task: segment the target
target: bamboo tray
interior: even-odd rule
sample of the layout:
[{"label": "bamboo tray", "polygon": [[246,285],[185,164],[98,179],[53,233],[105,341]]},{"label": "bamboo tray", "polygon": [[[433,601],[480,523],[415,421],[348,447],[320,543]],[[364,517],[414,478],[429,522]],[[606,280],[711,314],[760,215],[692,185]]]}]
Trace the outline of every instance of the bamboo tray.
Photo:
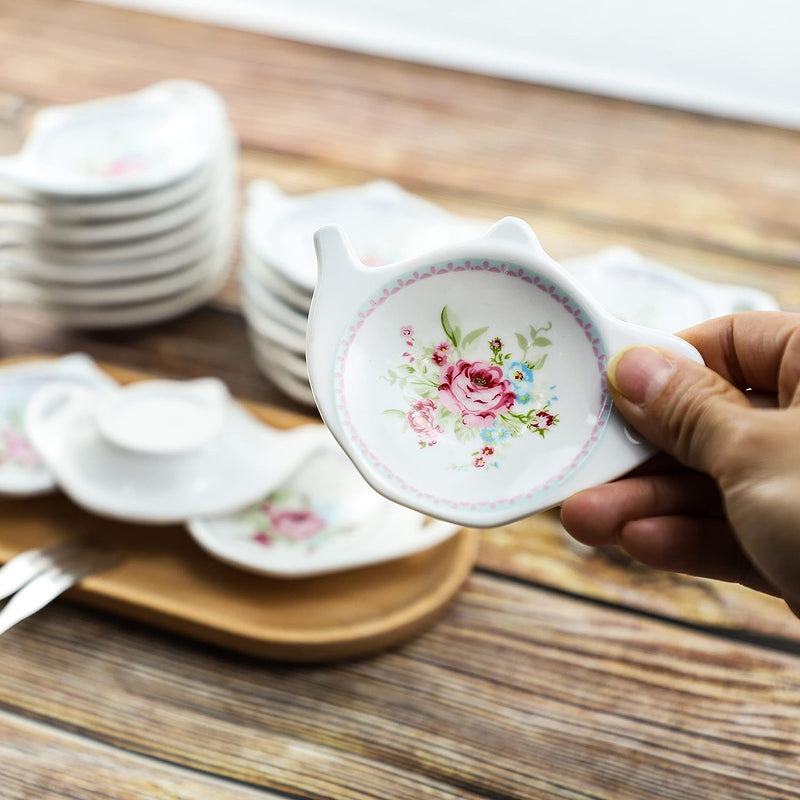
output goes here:
[{"label": "bamboo tray", "polygon": [[[444,611],[472,570],[477,553],[477,532],[464,530],[434,548],[391,562],[329,575],[303,579],[279,579],[246,573],[216,560],[201,550],[181,526],[142,526],[100,518],[79,508],[61,494],[21,499],[0,498],[0,563],[23,550],[86,534],[121,553],[120,565],[84,580],[65,595],[77,602],[243,653],[269,659],[299,662],[322,662],[366,655],[401,643],[426,628]],[[242,405],[262,420],[280,429],[314,421],[276,408],[246,402]],[[101,365],[117,382],[126,383],[152,377],[115,366]]]}]

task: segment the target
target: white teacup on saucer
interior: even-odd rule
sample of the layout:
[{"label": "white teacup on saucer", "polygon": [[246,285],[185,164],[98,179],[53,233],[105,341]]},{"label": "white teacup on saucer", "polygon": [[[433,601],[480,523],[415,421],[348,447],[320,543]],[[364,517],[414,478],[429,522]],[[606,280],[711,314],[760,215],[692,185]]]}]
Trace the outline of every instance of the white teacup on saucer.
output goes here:
[{"label": "white teacup on saucer", "polygon": [[25,415],[25,429],[61,488],[78,504],[101,515],[144,523],[171,524],[199,515],[227,513],[256,501],[287,478],[321,443],[324,433],[320,425],[309,425],[283,432],[264,426],[231,399],[224,384],[213,378],[194,381],[146,381],[103,393],[61,383],[44,387],[32,397]]},{"label": "white teacup on saucer", "polygon": [[311,386],[322,418],[369,483],[385,496],[431,516],[474,528],[502,525],[555,505],[576,491],[619,477],[649,457],[654,449],[628,428],[613,407],[605,376],[608,358],[626,345],[645,344],[668,348],[700,361],[698,351],[673,335],[619,321],[603,309],[565,269],[548,256],[524,221],[506,217],[482,237],[383,267],[367,267],[358,261],[341,228],[328,225],[315,235],[320,273],[309,317],[307,359]]}]

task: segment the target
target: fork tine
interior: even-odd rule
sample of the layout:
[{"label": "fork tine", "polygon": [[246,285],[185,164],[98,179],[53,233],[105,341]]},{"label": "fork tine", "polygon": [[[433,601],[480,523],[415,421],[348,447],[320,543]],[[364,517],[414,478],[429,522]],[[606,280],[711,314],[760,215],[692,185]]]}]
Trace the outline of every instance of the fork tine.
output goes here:
[{"label": "fork tine", "polygon": [[84,536],[57,544],[25,551],[13,557],[0,568],[0,600],[7,598],[39,574],[52,566],[59,560],[79,552],[88,545],[88,541]]},{"label": "fork tine", "polygon": [[81,558],[76,554],[70,556],[64,565],[53,565],[39,574],[16,592],[0,612],[0,635],[21,621],[35,613],[72,586],[88,576],[116,565],[121,561],[121,555],[112,551],[102,551],[94,547],[86,550]]}]

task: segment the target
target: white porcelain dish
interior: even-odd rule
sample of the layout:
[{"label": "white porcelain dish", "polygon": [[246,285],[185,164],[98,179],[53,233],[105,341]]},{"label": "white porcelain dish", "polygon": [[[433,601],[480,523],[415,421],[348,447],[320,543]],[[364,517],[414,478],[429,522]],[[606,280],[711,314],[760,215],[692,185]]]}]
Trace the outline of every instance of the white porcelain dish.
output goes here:
[{"label": "white porcelain dish", "polygon": [[779,306],[775,299],[763,291],[747,287],[704,281],[645,257],[633,250],[623,247],[612,247],[593,255],[568,260],[563,264],[586,288],[589,293],[608,311],[619,319],[670,332],[676,332],[717,316],[746,310],[777,310]]},{"label": "white porcelain dish", "polygon": [[248,571],[284,578],[300,578],[352,569],[410,555],[438,544],[454,534],[459,528],[449,523],[429,520],[417,513],[386,500],[370,488],[334,442],[330,440],[329,446],[313,455],[285,482],[250,507],[228,516],[191,519],[187,526],[194,539],[213,556]]},{"label": "white porcelain dish", "polygon": [[258,500],[287,479],[325,440],[318,424],[279,432],[262,424],[226,395],[222,424],[207,426],[208,408],[197,410],[194,396],[182,405],[179,393],[165,394],[164,381],[155,381],[156,385],[136,384],[109,393],[66,384],[49,384],[35,393],[27,406],[24,425],[29,437],[63,491],[82,507],[104,516],[150,524],[175,524],[191,517],[230,513]]},{"label": "white porcelain dish", "polygon": [[59,195],[90,197],[101,195],[121,195],[163,187],[188,176],[213,157],[218,150],[227,130],[224,104],[216,93],[208,87],[191,81],[173,80],[156,84],[137,93],[68,106],[48,108],[36,114],[32,130],[19,154],[0,159],[0,177],[27,190],[48,196]]},{"label": "white porcelain dish", "polygon": [[308,375],[306,361],[304,356],[293,353],[275,342],[261,335],[251,328],[248,333],[253,348],[258,351],[264,360],[272,364],[276,368],[286,372],[301,381],[308,387]]},{"label": "white porcelain dish", "polygon": [[99,369],[89,357],[82,354],[72,354],[61,358],[23,363],[0,368],[0,494],[15,496],[35,495],[49,492],[55,489],[55,482],[24,430],[24,412],[30,399],[38,389],[53,382],[67,382],[89,387],[106,388],[113,386],[114,382]]},{"label": "white porcelain dish", "polygon": [[625,323],[609,315],[565,269],[545,253],[532,231],[521,219],[505,218],[482,237],[386,267],[366,267],[358,262],[340,227],[328,225],[315,235],[320,278],[309,317],[307,356],[311,386],[323,420],[370,484],[388,498],[435,517],[475,528],[505,524],[555,505],[576,491],[615,478],[652,456],[653,448],[627,429],[612,405],[604,374],[609,356],[633,342],[661,346],[700,360],[698,352],[684,341],[666,333]]},{"label": "white porcelain dish", "polygon": [[104,221],[148,215],[176,206],[205,191],[213,178],[221,168],[232,169],[238,149],[238,141],[234,132],[229,130],[230,146],[227,152],[224,147],[208,161],[184,178],[180,178],[162,187],[119,195],[103,196],[96,198],[73,197],[68,195],[37,195],[6,184],[0,185],[0,199],[20,203],[34,210],[44,222],[89,224]]},{"label": "white porcelain dish", "polygon": [[21,256],[31,253],[46,261],[69,264],[96,264],[145,258],[159,255],[191,244],[206,233],[209,228],[218,229],[220,219],[227,219],[233,204],[233,186],[223,186],[204,206],[200,214],[175,228],[134,239],[118,239],[90,244],[69,244],[53,243],[40,240],[33,229],[23,225],[9,225],[4,228],[4,246],[10,250],[12,259],[15,252]]},{"label": "white porcelain dish", "polygon": [[221,261],[228,258],[230,247],[226,244],[207,257],[167,274],[134,280],[108,280],[113,274],[107,275],[107,281],[101,284],[97,283],[82,285],[42,282],[26,278],[9,278],[4,281],[4,292],[12,296],[16,293],[27,298],[29,302],[40,305],[54,304],[58,307],[75,306],[90,310],[94,307],[135,304],[159,300],[187,292],[210,276],[219,271]]},{"label": "white porcelain dish", "polygon": [[52,247],[69,246],[86,247],[156,236],[185,225],[217,208],[223,181],[229,181],[228,175],[218,175],[201,191],[174,206],[149,214],[82,224],[71,221],[50,220],[36,209],[20,205],[0,206],[0,228],[10,228],[25,232],[24,241],[47,242]]},{"label": "white porcelain dish", "polygon": [[297,287],[272,267],[251,251],[245,239],[242,243],[243,263],[242,271],[247,271],[269,292],[306,316],[311,305],[312,293]]},{"label": "white porcelain dish", "polygon": [[307,379],[298,378],[282,365],[265,355],[263,350],[254,347],[253,356],[257,366],[264,376],[273,383],[290,398],[298,402],[311,407],[316,407],[316,403]]},{"label": "white porcelain dish", "polygon": [[212,257],[213,250],[221,246],[221,241],[230,237],[230,225],[226,224],[223,230],[207,227],[198,232],[197,238],[183,245],[160,254],[125,260],[112,260],[95,263],[66,263],[46,259],[17,247],[0,250],[0,275],[52,283],[85,285],[147,278],[166,274],[197,261]]},{"label": "white porcelain dish", "polygon": [[227,278],[227,268],[230,259],[227,251],[204,279],[187,290],[171,296],[150,301],[110,306],[72,306],[54,303],[43,298],[40,294],[20,284],[7,286],[0,282],[0,302],[11,302],[37,305],[43,308],[61,324],[68,327],[92,329],[111,329],[138,326],[162,322],[183,315],[205,303],[219,293]]},{"label": "white porcelain dish", "polygon": [[305,354],[306,338],[304,334],[294,330],[271,318],[245,294],[241,298],[242,311],[246,321],[257,333],[275,342],[296,354]]},{"label": "white porcelain dish", "polygon": [[305,338],[307,323],[307,316],[278,298],[262,285],[246,269],[241,272],[241,282],[243,289],[249,300],[261,310],[270,319]]},{"label": "white porcelain dish", "polygon": [[244,238],[257,255],[299,288],[311,293],[316,283],[317,272],[313,246],[313,233],[325,224],[339,224],[349,231],[354,249],[363,264],[376,265],[390,263],[430,248],[477,235],[488,227],[484,222],[458,217],[388,181],[379,180],[361,186],[329,190],[301,196],[286,196],[273,184],[263,181],[254,181],[248,189],[248,207],[243,224]]}]

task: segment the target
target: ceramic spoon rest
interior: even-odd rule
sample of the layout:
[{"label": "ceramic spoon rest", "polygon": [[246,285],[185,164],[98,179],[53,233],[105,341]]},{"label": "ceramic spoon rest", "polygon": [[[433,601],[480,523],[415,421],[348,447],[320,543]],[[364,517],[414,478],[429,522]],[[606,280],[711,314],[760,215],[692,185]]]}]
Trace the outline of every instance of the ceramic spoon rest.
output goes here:
[{"label": "ceramic spoon rest", "polygon": [[571,275],[545,253],[531,229],[521,220],[506,217],[483,237],[384,267],[366,267],[357,260],[341,228],[332,225],[319,230],[315,238],[320,273],[309,317],[307,350],[310,381],[322,418],[368,482],[388,498],[427,514],[465,526],[486,527],[504,524],[555,505],[576,491],[618,477],[650,457],[653,448],[628,429],[613,407],[604,376],[609,356],[634,342],[666,347],[701,361],[695,348],[670,334],[622,322],[604,311]]}]

